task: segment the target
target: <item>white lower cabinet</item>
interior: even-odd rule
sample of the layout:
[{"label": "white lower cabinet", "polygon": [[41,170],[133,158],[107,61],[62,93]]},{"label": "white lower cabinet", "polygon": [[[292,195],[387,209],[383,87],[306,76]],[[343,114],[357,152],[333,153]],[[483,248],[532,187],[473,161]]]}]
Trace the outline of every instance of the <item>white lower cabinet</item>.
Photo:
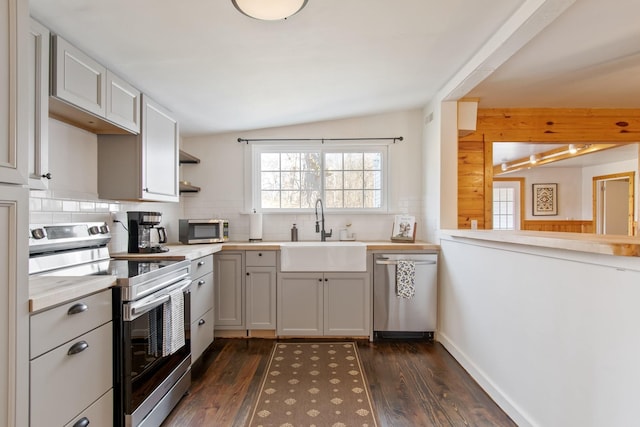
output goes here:
[{"label": "white lower cabinet", "polygon": [[[106,290],[100,293],[73,301],[32,315],[30,330],[32,349],[30,364],[30,427],[49,426],[113,426],[113,360],[111,308],[111,290]],[[45,345],[33,346],[39,342],[46,342]]]},{"label": "white lower cabinet", "polygon": [[246,305],[246,328],[249,330],[276,330],[276,251],[246,251],[245,260],[246,266],[245,271]]},{"label": "white lower cabinet", "polygon": [[214,281],[213,270],[214,264],[213,255],[208,255],[192,261],[191,268],[192,282],[190,302],[191,314],[190,334],[191,342],[191,355],[192,365],[196,361],[214,340]]},{"label": "white lower cabinet", "polygon": [[243,272],[244,268],[243,264],[244,252],[223,252],[215,254],[214,280],[215,290],[214,301],[215,329],[220,330],[241,330],[246,329],[246,325],[244,315],[244,277]]},{"label": "white lower cabinet", "polygon": [[277,335],[282,336],[368,336],[370,332],[371,295],[369,273],[312,273],[279,273],[277,283]]}]

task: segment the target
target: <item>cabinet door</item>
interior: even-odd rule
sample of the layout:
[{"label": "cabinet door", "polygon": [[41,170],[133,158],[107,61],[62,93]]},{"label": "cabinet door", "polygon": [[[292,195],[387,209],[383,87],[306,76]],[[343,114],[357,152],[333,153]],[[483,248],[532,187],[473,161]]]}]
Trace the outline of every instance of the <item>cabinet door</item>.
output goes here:
[{"label": "cabinet door", "polygon": [[325,273],[324,292],[324,334],[335,336],[368,336],[370,332],[370,282],[368,273]]},{"label": "cabinet door", "polygon": [[28,126],[28,145],[29,149],[28,166],[29,187],[33,189],[47,189],[50,177],[48,159],[48,115],[49,81],[49,30],[38,22],[32,19],[30,23],[28,62],[28,101],[29,105]]},{"label": "cabinet door", "polygon": [[247,329],[254,329],[275,330],[276,326],[276,267],[246,267],[246,289]]},{"label": "cabinet door", "polygon": [[194,318],[195,320],[191,325],[191,361],[193,365],[201,355],[208,347],[214,339],[214,317],[213,310],[209,310],[201,316]]},{"label": "cabinet door", "polygon": [[191,310],[192,320],[201,316],[207,311],[213,308],[214,298],[214,282],[213,271],[203,276],[194,279],[193,282],[190,300],[191,302]]},{"label": "cabinet door", "polygon": [[277,334],[285,336],[323,336],[323,282],[322,273],[279,273],[277,281],[278,285],[277,292]]},{"label": "cabinet door", "polygon": [[52,38],[53,58],[54,63],[52,69],[53,74],[52,83],[52,95],[85,110],[101,117],[105,117],[106,107],[106,68],[59,36],[55,34]]},{"label": "cabinet door", "polygon": [[244,294],[243,257],[243,253],[224,253],[214,255],[214,285],[215,289],[214,302],[215,329],[245,329],[243,300]]},{"label": "cabinet door", "polygon": [[106,118],[112,122],[134,133],[139,133],[140,129],[140,91],[119,77],[109,70],[107,70],[106,79],[107,79],[106,88]]},{"label": "cabinet door", "polygon": [[0,394],[0,425],[19,426],[28,425],[28,383],[29,379],[28,360],[29,319],[28,306],[27,237],[28,227],[28,189],[16,186],[0,185],[0,313],[2,313],[2,326],[0,330]]},{"label": "cabinet door", "polygon": [[142,198],[151,200],[164,201],[179,201],[178,172],[179,139],[178,124],[169,112],[149,98],[143,95],[142,124]]},{"label": "cabinet door", "polygon": [[27,184],[27,162],[28,158],[27,145],[23,142],[27,139],[28,115],[28,90],[27,81],[28,69],[27,56],[22,54],[28,51],[27,45],[28,23],[28,2],[24,0],[0,0],[0,57],[0,182],[18,184]]}]

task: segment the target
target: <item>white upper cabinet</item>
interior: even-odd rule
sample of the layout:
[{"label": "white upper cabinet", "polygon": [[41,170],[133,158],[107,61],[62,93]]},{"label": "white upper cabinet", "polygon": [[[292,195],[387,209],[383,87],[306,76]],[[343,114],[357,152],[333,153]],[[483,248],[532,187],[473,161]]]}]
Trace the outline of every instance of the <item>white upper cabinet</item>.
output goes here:
[{"label": "white upper cabinet", "polygon": [[48,160],[48,111],[49,83],[49,40],[50,34],[48,29],[35,20],[31,19],[28,43],[28,106],[28,147],[29,151],[28,164],[29,187],[35,189],[46,189],[51,178]]},{"label": "white upper cabinet", "polygon": [[136,133],[140,131],[140,91],[119,77],[109,70],[107,70],[106,117],[108,120]]},{"label": "white upper cabinet", "polygon": [[140,91],[58,35],[52,35],[51,40],[52,52],[50,113],[52,117],[97,134],[115,134],[140,133]]},{"label": "white upper cabinet", "polygon": [[171,113],[145,95],[141,96],[141,130],[139,135],[98,135],[98,192],[100,198],[119,200],[140,200],[174,202],[179,202],[178,173],[179,133],[177,121],[172,117]]},{"label": "white upper cabinet", "polygon": [[167,110],[149,98],[144,96],[143,109],[142,137],[143,155],[143,198],[170,201],[178,201],[179,191],[178,167],[179,163],[179,142],[178,123]]},{"label": "white upper cabinet", "polygon": [[99,116],[105,116],[106,110],[106,68],[59,36],[55,34],[52,38],[53,61],[52,95]]},{"label": "white upper cabinet", "polygon": [[28,2],[21,0],[0,0],[0,56],[0,182],[15,184],[27,184],[27,145],[24,141],[27,137],[27,110],[28,104],[26,100],[28,96],[26,75],[28,66],[26,56],[21,53],[27,51],[26,38],[28,31]]}]

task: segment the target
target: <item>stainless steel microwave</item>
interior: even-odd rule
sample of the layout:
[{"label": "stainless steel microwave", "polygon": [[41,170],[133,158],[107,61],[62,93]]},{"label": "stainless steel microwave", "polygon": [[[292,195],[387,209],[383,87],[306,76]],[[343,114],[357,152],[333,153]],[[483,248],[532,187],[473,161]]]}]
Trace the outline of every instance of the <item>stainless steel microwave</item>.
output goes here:
[{"label": "stainless steel microwave", "polygon": [[181,243],[186,244],[218,243],[229,241],[229,221],[221,219],[179,219],[179,239]]}]

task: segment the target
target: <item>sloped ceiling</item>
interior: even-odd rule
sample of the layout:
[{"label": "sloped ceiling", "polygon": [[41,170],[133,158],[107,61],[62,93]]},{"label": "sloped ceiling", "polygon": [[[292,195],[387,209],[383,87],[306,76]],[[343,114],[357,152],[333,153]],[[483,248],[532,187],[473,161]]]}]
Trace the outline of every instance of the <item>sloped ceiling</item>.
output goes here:
[{"label": "sloped ceiling", "polygon": [[[267,128],[423,107],[522,6],[535,0],[372,0],[309,0],[307,7],[286,21],[260,22],[238,13],[229,0],[152,0],[89,2],[82,0],[30,0],[31,15],[176,113],[184,136]],[[578,0],[548,27],[467,95],[480,98],[480,107],[517,106],[563,106],[640,107],[639,6],[638,0]]]}]

